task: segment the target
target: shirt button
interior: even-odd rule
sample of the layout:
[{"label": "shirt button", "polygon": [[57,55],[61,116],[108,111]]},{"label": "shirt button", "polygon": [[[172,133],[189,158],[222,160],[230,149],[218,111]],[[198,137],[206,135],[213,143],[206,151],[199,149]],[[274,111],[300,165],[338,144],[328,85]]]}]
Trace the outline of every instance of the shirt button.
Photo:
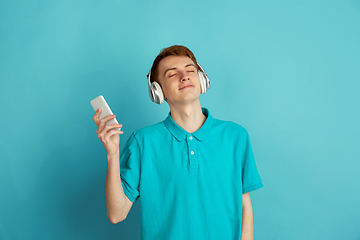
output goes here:
[{"label": "shirt button", "polygon": [[188,138],[191,140],[194,138],[191,136]]},{"label": "shirt button", "polygon": [[191,154],[194,155],[194,151],[191,151]]}]

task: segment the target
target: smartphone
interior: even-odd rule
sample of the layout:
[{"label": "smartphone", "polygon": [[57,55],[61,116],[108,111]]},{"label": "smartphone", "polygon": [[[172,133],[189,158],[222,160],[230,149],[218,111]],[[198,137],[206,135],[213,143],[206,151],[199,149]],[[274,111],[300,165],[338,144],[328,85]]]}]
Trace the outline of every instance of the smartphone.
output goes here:
[{"label": "smartphone", "polygon": [[[105,117],[113,114],[109,106],[102,95],[99,96],[92,100],[90,102],[94,110],[95,111],[96,111],[100,108],[101,108],[101,112],[99,116],[99,119],[101,119]],[[118,122],[115,117],[114,119],[108,120],[105,124],[105,125],[118,124]],[[122,128],[115,128],[113,129],[118,129],[120,130]]]}]

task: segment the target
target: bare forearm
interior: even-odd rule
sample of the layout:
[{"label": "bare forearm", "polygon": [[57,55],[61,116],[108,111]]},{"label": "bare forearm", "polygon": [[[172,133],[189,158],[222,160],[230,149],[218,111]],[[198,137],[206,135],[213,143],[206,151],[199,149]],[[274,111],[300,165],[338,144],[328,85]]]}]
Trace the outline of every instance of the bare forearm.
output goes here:
[{"label": "bare forearm", "polygon": [[106,179],[105,188],[105,192],[107,211],[107,215],[111,222],[114,223],[120,222],[124,219],[124,215],[123,210],[126,203],[126,197],[123,190],[121,182],[120,174],[119,155],[115,156],[108,156],[108,165]]},{"label": "bare forearm", "polygon": [[249,206],[243,207],[242,224],[242,229],[241,240],[254,240],[254,235],[253,218],[253,214],[252,207],[250,204]]}]

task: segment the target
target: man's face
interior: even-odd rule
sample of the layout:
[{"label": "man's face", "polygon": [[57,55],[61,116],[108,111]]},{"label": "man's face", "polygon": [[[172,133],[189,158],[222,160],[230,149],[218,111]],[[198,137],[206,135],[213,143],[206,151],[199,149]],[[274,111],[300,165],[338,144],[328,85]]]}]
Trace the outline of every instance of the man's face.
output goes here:
[{"label": "man's face", "polygon": [[198,99],[200,94],[200,85],[198,73],[194,63],[189,57],[183,56],[167,56],[160,61],[158,67],[158,80],[162,88],[165,98],[169,104],[183,104],[190,103]]}]

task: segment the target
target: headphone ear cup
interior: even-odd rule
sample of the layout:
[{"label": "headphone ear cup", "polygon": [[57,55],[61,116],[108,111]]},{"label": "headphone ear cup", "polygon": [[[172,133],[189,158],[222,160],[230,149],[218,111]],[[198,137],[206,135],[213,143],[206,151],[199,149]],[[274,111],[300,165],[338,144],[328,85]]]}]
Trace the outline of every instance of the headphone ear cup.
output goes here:
[{"label": "headphone ear cup", "polygon": [[198,71],[199,78],[200,82],[201,94],[205,94],[206,92],[206,84],[205,79],[202,72],[200,71]]},{"label": "headphone ear cup", "polygon": [[156,103],[161,104],[164,102],[164,96],[160,85],[155,81],[151,84],[151,88],[152,94],[154,99],[152,100]]}]

